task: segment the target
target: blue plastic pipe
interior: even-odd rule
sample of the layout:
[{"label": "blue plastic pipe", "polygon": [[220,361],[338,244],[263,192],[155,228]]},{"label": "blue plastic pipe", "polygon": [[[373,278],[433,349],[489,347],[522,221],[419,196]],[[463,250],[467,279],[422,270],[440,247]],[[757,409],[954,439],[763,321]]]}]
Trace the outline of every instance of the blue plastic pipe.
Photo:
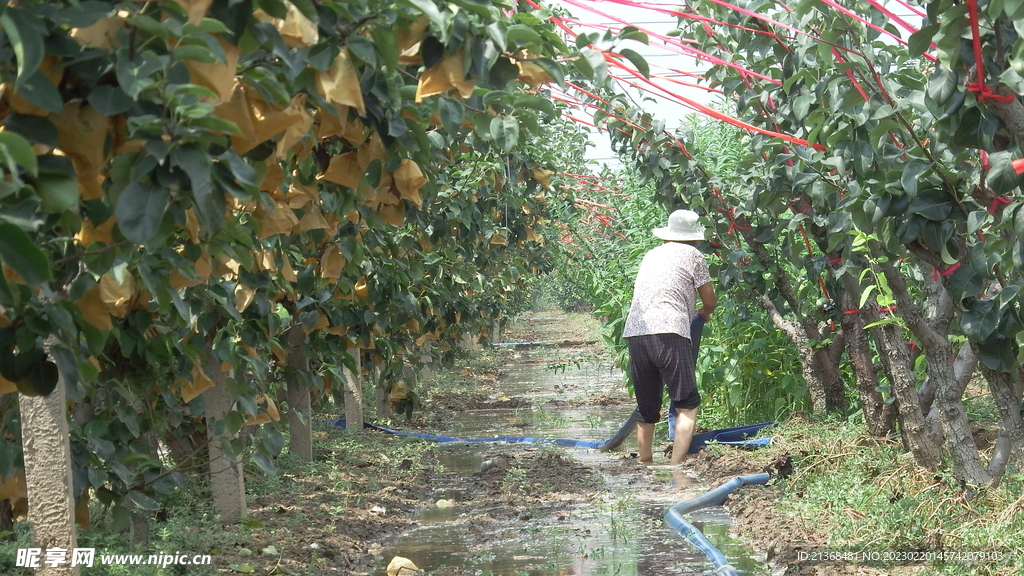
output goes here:
[{"label": "blue plastic pipe", "polygon": [[664,519],[667,524],[678,532],[706,556],[715,568],[715,572],[725,576],[739,576],[736,568],[731,565],[725,555],[709,542],[704,535],[684,518],[682,515],[704,507],[722,505],[729,494],[738,488],[747,485],[763,485],[771,478],[768,473],[743,476],[737,477],[700,496],[674,505],[664,514]]}]

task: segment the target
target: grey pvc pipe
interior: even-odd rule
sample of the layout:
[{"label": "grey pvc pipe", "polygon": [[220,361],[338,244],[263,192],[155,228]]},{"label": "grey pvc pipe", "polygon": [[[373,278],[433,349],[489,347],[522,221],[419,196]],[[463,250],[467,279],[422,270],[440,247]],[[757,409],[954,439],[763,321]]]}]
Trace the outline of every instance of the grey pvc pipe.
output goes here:
[{"label": "grey pvc pipe", "polygon": [[725,555],[709,542],[706,537],[683,517],[684,514],[709,506],[722,505],[730,493],[741,486],[756,484],[763,485],[771,478],[768,473],[736,477],[698,497],[675,504],[664,514],[664,519],[667,524],[678,532],[705,555],[715,568],[715,572],[727,576],[739,576],[736,568],[731,565]]}]

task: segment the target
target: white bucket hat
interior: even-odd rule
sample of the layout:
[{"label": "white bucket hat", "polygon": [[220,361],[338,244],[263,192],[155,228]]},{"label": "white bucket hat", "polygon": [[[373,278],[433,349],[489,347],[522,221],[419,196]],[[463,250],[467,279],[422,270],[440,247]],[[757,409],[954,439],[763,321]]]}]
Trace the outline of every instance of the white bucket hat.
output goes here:
[{"label": "white bucket hat", "polygon": [[663,228],[658,228],[651,231],[658,238],[669,241],[682,241],[705,240],[705,227],[699,223],[699,217],[697,213],[691,210],[676,210],[668,217],[668,225]]}]

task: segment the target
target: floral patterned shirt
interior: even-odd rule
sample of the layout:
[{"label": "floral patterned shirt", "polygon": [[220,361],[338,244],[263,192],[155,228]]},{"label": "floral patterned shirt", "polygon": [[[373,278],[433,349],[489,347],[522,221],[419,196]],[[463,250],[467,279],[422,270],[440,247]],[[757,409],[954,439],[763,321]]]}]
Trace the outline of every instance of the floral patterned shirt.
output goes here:
[{"label": "floral patterned shirt", "polygon": [[678,242],[667,242],[647,252],[642,261],[635,282],[633,299],[622,337],[628,337],[651,334],[675,333],[689,339],[691,319],[696,312],[697,288],[711,281],[709,269],[702,253],[691,245]]}]

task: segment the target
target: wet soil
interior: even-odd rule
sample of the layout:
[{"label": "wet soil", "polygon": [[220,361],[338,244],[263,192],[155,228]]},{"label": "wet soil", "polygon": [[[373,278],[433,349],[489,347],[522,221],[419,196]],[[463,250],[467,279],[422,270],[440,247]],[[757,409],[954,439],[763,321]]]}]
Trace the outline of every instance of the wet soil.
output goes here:
[{"label": "wet soil", "polygon": [[[641,466],[630,452],[611,453],[597,461],[590,459],[583,463],[556,450],[520,445],[496,445],[483,452],[488,465],[468,471],[437,465],[417,471],[401,471],[402,463],[384,462],[370,454],[347,466],[343,479],[349,484],[343,494],[300,477],[287,479],[302,484],[296,495],[257,498],[250,515],[266,527],[253,533],[245,545],[259,551],[274,544],[280,557],[261,559],[269,574],[304,574],[319,561],[317,573],[362,575],[381,574],[392,556],[386,549],[390,540],[424,522],[424,511],[456,523],[460,533],[471,535],[476,546],[487,549],[540,522],[566,520],[587,504],[599,502],[607,495],[608,481],[633,487],[654,501],[692,498],[694,484],[713,487],[736,476],[787,468],[787,458],[769,449],[754,452],[718,446],[689,457],[681,468],[669,469],[666,455],[657,454],[654,467]],[[777,493],[770,487],[746,487],[736,491],[725,504],[735,521],[731,531],[771,564],[772,575],[846,575],[917,574],[916,569],[884,571],[851,564],[800,559],[800,553],[824,549],[828,530],[811,519],[790,517],[776,509]],[[496,396],[503,373],[500,369],[471,374],[482,386],[474,395],[437,395],[409,426],[430,428],[451,421],[454,414],[467,410],[531,407],[530,398]],[[554,320],[532,323],[506,336],[510,341],[553,341],[553,332],[566,329],[565,324]],[[545,402],[551,407],[616,406],[632,403],[624,393],[599,394],[585,399],[552,399]],[[597,352],[596,340],[570,333],[559,341],[570,347],[585,343],[580,355]],[[469,573],[455,566],[430,567],[433,575],[453,575]],[[282,545],[282,535],[296,530],[296,515],[302,524],[298,537]],[[523,362],[521,351],[509,349],[502,352],[508,362]],[[317,459],[341,457],[322,447]],[[656,481],[657,475],[673,475],[674,482]],[[404,438],[389,437],[388,441],[409,441]],[[427,454],[428,461],[441,456]]]}]

